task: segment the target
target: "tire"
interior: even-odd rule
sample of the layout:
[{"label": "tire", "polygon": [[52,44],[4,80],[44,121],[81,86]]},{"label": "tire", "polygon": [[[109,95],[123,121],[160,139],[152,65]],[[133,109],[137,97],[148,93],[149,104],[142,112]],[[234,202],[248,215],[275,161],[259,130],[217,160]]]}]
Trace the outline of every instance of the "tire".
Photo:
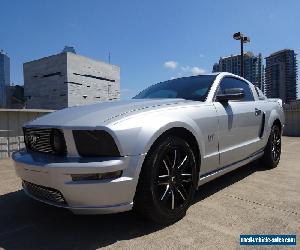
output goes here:
[{"label": "tire", "polygon": [[188,143],[182,139],[177,137],[169,136],[159,141],[149,152],[145,160],[141,171],[134,201],[134,209],[143,216],[162,225],[169,225],[179,220],[185,216],[187,210],[191,204],[197,186],[198,174],[194,153]]},{"label": "tire", "polygon": [[276,125],[273,125],[271,129],[270,135],[268,141],[268,142],[264,150],[264,154],[262,158],[264,165],[267,169],[271,169],[277,167],[278,164],[280,160],[281,150],[281,132],[280,128]]}]

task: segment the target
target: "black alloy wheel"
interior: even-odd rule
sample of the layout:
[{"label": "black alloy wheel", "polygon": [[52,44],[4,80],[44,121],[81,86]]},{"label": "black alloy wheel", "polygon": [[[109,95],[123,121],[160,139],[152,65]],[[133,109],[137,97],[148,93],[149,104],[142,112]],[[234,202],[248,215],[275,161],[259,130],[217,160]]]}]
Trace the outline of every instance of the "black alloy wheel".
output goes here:
[{"label": "black alloy wheel", "polygon": [[262,158],[262,159],[264,166],[268,169],[276,168],[280,160],[281,152],[281,130],[277,125],[273,125],[271,129],[270,135],[268,139],[268,142],[264,150],[264,154]]},{"label": "black alloy wheel", "polygon": [[147,155],[141,171],[134,201],[134,208],[137,212],[150,219],[160,224],[164,224],[165,225],[173,223],[184,217],[188,208],[191,204],[197,186],[198,174],[194,153],[189,144],[181,138],[168,136],[157,142]]},{"label": "black alloy wheel", "polygon": [[164,151],[157,168],[156,173],[154,187],[154,192],[156,201],[158,202],[162,209],[169,210],[173,211],[184,206],[188,202],[188,198],[193,189],[193,185],[194,186],[192,177],[193,173],[192,159],[189,158],[192,157],[188,155],[183,148],[172,146],[165,151]]},{"label": "black alloy wheel", "polygon": [[271,150],[272,154],[272,158],[274,162],[275,162],[279,161],[281,152],[281,137],[280,130],[278,129],[273,129],[272,137],[272,141],[271,145],[272,149]]}]

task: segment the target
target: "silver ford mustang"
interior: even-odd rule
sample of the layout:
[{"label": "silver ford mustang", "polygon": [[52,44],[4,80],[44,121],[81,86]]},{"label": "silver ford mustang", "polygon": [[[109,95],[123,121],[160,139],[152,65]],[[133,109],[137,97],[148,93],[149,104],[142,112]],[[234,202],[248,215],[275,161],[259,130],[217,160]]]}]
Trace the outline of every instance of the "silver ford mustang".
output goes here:
[{"label": "silver ford mustang", "polygon": [[267,99],[260,90],[243,78],[229,73],[219,73],[174,79],[153,85],[141,92],[131,100],[117,101],[109,101],[91,105],[69,108],[57,111],[37,119],[24,126],[24,134],[26,149],[15,153],[13,157],[17,175],[23,180],[23,187],[27,195],[42,202],[69,209],[78,214],[111,213],[126,211],[133,208],[145,216],[159,223],[169,224],[182,218],[191,204],[196,189],[203,184],[256,159],[261,158],[267,168],[276,167],[280,159],[281,147],[281,136],[284,124],[284,116],[281,99]]}]

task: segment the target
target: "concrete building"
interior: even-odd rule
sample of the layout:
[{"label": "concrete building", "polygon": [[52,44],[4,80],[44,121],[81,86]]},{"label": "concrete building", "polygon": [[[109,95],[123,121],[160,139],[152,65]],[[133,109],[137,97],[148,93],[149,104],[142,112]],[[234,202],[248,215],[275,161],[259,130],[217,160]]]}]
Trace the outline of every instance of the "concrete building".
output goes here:
[{"label": "concrete building", "polygon": [[274,53],[267,57],[266,58],[265,79],[266,93],[267,97],[272,98],[281,98],[285,104],[297,99],[297,64],[296,55],[294,51],[295,50],[285,49]]},{"label": "concrete building", "polygon": [[120,97],[120,68],[117,66],[98,61],[76,54],[68,52],[63,52],[59,54],[24,63],[23,67],[24,71],[24,88],[26,103],[26,108],[43,109],[60,109],[76,105],[81,105],[95,103],[101,101],[117,99]]},{"label": "concrete building", "polygon": [[[255,55],[251,52],[247,52],[245,53],[244,54],[244,77],[251,82],[257,86],[262,90],[264,90],[264,72],[263,67],[262,56],[261,54]],[[211,72],[229,72],[237,75],[241,75],[240,66],[241,60],[240,55],[231,55],[229,56],[220,58],[218,63],[213,64],[213,71]]]},{"label": "concrete building", "polygon": [[10,84],[10,58],[2,51],[0,51],[0,108],[2,108],[6,107],[7,103],[7,88]]}]

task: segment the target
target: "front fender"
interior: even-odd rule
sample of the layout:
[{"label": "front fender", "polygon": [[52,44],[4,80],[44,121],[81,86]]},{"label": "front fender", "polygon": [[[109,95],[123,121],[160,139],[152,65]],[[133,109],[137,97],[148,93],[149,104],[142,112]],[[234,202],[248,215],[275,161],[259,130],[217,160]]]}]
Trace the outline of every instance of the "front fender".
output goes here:
[{"label": "front fender", "polygon": [[175,127],[179,127],[184,128],[191,132],[195,137],[198,143],[201,156],[204,149],[204,145],[203,134],[200,129],[192,119],[184,115],[177,115],[175,120],[174,118],[174,114],[166,114],[162,115],[158,113],[144,115],[142,116],[140,115],[123,120],[115,124],[110,127],[115,134],[121,146],[121,150],[124,155],[135,155],[146,154],[157,138],[165,132],[170,129]]}]

